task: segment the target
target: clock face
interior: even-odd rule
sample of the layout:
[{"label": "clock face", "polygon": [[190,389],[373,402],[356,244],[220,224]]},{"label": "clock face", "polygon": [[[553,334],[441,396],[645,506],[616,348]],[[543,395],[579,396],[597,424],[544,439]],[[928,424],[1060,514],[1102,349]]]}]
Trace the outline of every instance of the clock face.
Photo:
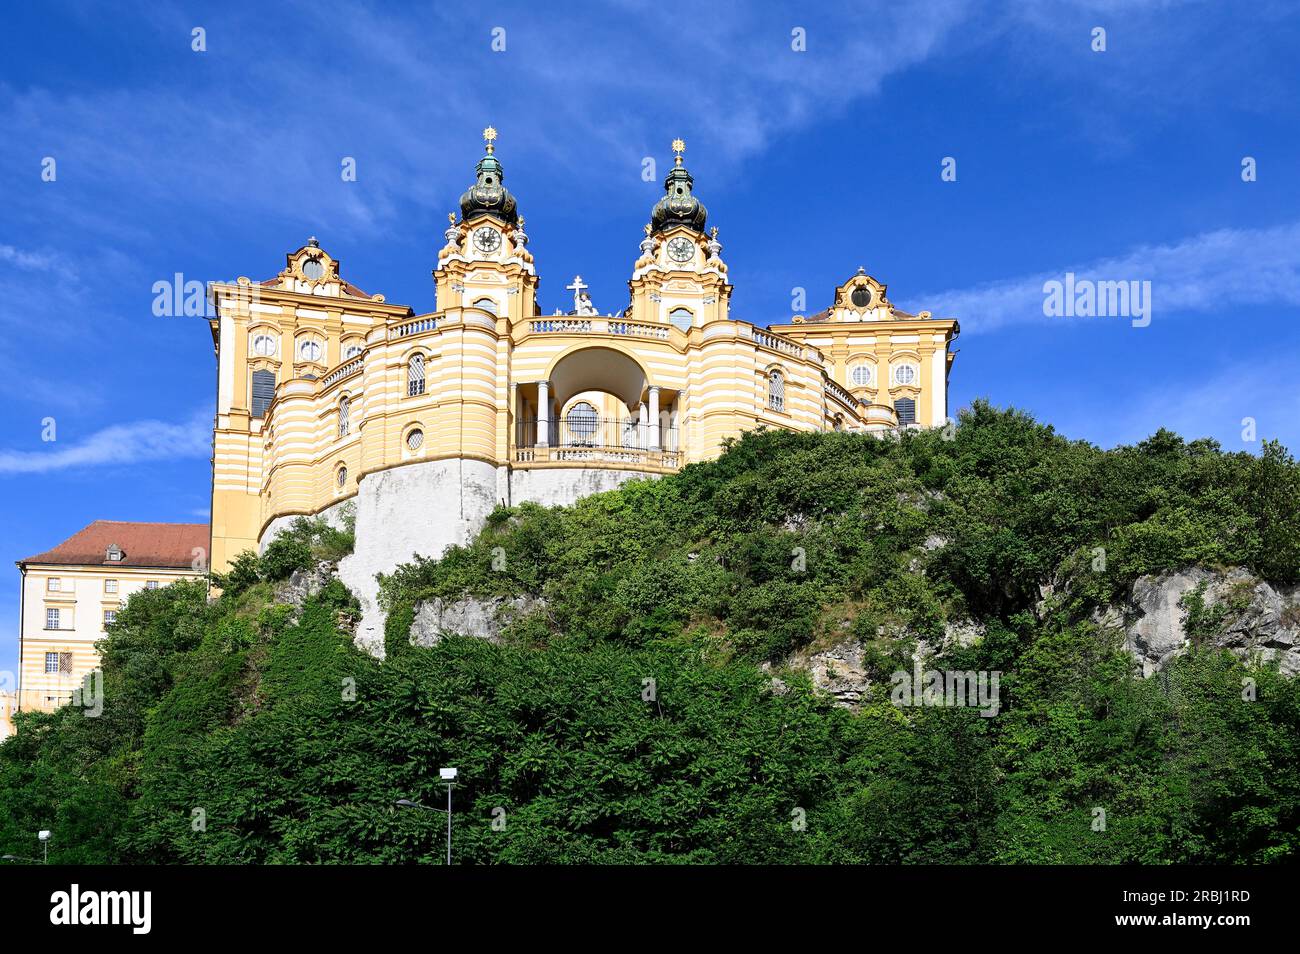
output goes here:
[{"label": "clock face", "polygon": [[695,247],[693,243],[684,237],[679,236],[668,243],[668,254],[675,262],[685,262],[690,260],[694,256]]},{"label": "clock face", "polygon": [[482,226],[474,232],[474,241],[477,248],[481,251],[486,253],[490,253],[494,251],[499,247],[501,240],[500,234],[494,229],[488,226]]}]

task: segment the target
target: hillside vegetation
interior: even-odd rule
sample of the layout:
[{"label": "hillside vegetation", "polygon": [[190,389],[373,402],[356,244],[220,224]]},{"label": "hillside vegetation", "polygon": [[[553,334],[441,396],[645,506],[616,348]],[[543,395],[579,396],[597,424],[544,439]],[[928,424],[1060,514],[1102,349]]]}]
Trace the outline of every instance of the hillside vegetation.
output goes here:
[{"label": "hillside vegetation", "polygon": [[[1113,634],[1092,621],[1140,575],[1194,566],[1243,568],[1280,585],[1300,580],[1300,467],[1276,444],[1253,456],[1161,431],[1140,445],[1103,452],[1016,413],[976,404],[953,432],[931,431],[885,440],[860,435],[761,433],[740,439],[718,460],[560,508],[499,509],[472,545],[401,568],[382,583],[389,619],[384,662],[355,650],[346,631],[356,604],[336,579],[297,606],[277,601],[288,574],[344,551],[347,535],[304,520],[259,558],[242,557],[211,602],[202,583],[134,594],[103,642],[105,702],[99,718],[75,708],[20,717],[20,733],[0,746],[0,853],[32,854],[36,829],[52,828],[51,863],[438,862],[444,850],[443,816],[393,807],[398,797],[444,805],[438,767],[457,765],[454,860],[466,863],[595,862],[1160,863],[1293,861],[1300,846],[1300,683],[1211,646],[1214,620],[1200,615],[1192,647],[1157,675],[1143,680]],[[894,705],[888,681],[921,653],[938,669],[1001,673],[999,712],[990,718],[973,708]],[[409,628],[423,600],[535,597],[495,641],[452,635],[429,647],[410,645]],[[873,687],[855,711],[833,705],[789,659],[847,634],[868,646]],[[953,623],[974,622],[983,636],[967,646],[944,637]]]}]

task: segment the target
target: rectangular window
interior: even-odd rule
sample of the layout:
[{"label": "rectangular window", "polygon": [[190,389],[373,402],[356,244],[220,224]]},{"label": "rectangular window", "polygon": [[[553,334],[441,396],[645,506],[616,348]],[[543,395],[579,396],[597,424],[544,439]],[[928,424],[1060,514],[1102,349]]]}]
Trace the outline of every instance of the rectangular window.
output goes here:
[{"label": "rectangular window", "polygon": [[52,577],[47,580],[47,591],[52,592],[57,592],[61,591],[61,579],[56,577]]},{"label": "rectangular window", "polygon": [[104,582],[104,593],[118,593],[118,580],[114,579],[106,579]]},{"label": "rectangular window", "polygon": [[915,401],[909,398],[899,398],[894,402],[899,424],[902,425],[916,424]]},{"label": "rectangular window", "polygon": [[148,580],[146,583],[146,589],[151,590],[155,590],[159,588],[159,581],[155,580]]},{"label": "rectangular window", "polygon": [[103,610],[103,621],[105,627],[115,622],[117,614],[115,610]]},{"label": "rectangular window", "polygon": [[47,609],[46,620],[46,624],[45,628],[48,630],[60,630],[60,610],[55,608],[53,609]]},{"label": "rectangular window", "polygon": [[47,652],[45,655],[45,672],[48,674],[53,673],[57,673],[59,668],[59,654],[56,652]]},{"label": "rectangular window", "polygon": [[273,371],[263,369],[252,372],[252,389],[251,418],[263,418],[274,398],[276,385],[276,377]]},{"label": "rectangular window", "polygon": [[71,674],[73,666],[73,654],[69,652],[63,652],[58,654],[59,657],[58,662],[59,672],[62,674]]}]

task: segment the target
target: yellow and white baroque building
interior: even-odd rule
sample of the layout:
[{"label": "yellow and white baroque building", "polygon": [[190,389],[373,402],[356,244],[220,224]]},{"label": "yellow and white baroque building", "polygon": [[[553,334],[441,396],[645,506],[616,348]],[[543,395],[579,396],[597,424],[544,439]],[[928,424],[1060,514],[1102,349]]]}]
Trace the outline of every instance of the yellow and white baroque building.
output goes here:
[{"label": "yellow and white baroque building", "polygon": [[376,573],[469,539],[497,504],[566,504],[634,477],[661,475],[718,455],[725,440],[762,427],[806,431],[877,431],[943,425],[947,419],[947,383],[958,322],[894,309],[883,284],[861,270],[836,289],[828,309],[764,329],[731,316],[728,269],[681,157],[681,142],[631,271],[629,304],[617,313],[599,315],[575,278],[572,311],[543,316],[537,305],[538,272],[488,129],[488,147],[449,227],[433,273],[437,308],[426,315],[363,292],[342,277],[339,262],[313,240],[287,256],[286,267],[274,279],[210,285],[218,378],[212,511],[212,567],[220,572],[243,550],[260,548],[295,516],[321,514],[335,520],[349,500],[356,516],[357,550],[339,569],[365,610],[358,641],[374,650],[382,641],[382,616],[374,602]]}]

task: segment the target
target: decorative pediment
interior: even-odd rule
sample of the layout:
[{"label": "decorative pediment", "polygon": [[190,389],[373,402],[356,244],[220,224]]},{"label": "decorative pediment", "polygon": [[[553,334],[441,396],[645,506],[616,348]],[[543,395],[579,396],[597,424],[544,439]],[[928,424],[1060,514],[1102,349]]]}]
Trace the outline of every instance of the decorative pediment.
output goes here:
[{"label": "decorative pediment", "polygon": [[836,289],[834,308],[836,312],[835,320],[860,320],[861,315],[882,307],[890,311],[893,307],[886,295],[886,285],[866,273],[860,266],[856,274]]}]

